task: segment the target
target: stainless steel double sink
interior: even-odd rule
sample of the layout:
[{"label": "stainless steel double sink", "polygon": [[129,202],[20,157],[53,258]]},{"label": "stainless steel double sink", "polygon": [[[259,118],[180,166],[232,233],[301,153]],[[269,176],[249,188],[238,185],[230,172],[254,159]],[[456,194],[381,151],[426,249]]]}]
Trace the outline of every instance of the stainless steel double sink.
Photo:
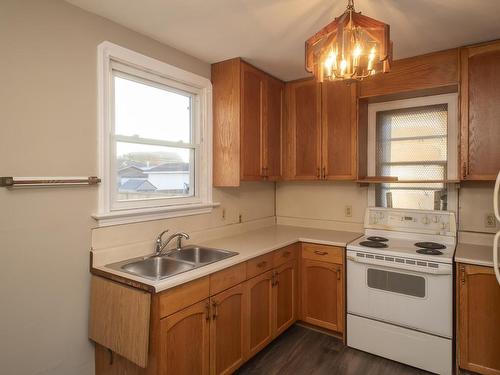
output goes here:
[{"label": "stainless steel double sink", "polygon": [[197,268],[237,255],[239,253],[231,251],[209,248],[195,245],[183,246],[180,250],[172,250],[162,255],[146,257],[135,258],[107,265],[107,267],[134,275],[153,280],[160,280]]}]

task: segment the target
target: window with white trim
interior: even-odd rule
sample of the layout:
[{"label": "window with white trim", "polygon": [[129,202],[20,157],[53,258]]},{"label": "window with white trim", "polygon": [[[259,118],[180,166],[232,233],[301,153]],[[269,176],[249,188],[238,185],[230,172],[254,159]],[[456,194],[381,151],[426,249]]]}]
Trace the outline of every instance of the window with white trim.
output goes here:
[{"label": "window with white trim", "polygon": [[99,213],[94,216],[102,222],[128,222],[154,218],[177,216],[205,212],[212,207],[211,196],[211,85],[210,80],[104,41],[99,47],[99,86],[100,168],[103,179],[99,204]]},{"label": "window with white trim", "polygon": [[385,177],[397,177],[399,182],[376,184],[370,187],[370,205],[380,207],[388,207],[410,209],[441,210],[456,210],[457,195],[455,186],[447,181],[457,179],[457,98],[456,93],[390,102],[369,105],[369,155],[368,166],[370,175]]}]

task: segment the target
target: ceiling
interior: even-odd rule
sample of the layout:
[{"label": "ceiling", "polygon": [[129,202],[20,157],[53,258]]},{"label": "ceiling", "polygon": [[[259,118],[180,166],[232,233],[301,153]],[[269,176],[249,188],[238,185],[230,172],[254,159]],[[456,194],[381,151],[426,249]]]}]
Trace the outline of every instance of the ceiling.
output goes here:
[{"label": "ceiling", "polygon": [[[307,76],[304,67],[304,44],[305,40],[344,11],[348,0],[121,0],[66,0],[67,2],[104,17],[210,63],[239,56],[260,68],[284,80],[290,80]],[[397,59],[478,42],[500,38],[500,0],[355,0],[356,10],[389,24],[391,28],[391,38],[394,42],[394,58]]]}]

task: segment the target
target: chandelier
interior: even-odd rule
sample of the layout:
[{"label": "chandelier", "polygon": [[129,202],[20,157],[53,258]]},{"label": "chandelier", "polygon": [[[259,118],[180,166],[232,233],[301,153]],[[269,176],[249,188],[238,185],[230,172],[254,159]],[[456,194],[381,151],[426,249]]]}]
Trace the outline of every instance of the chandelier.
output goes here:
[{"label": "chandelier", "polygon": [[381,72],[389,72],[392,59],[392,43],[390,39],[390,29],[389,25],[363,15],[359,12],[355,12],[354,5],[354,0],[349,0],[346,11],[307,40],[305,49],[306,67],[307,71],[314,74],[318,82],[340,80],[350,81],[363,79]]}]

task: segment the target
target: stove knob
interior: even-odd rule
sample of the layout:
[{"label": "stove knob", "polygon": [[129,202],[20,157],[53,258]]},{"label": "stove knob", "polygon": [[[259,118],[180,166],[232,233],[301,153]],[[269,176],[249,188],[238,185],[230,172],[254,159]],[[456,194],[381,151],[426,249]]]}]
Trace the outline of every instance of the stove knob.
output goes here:
[{"label": "stove knob", "polygon": [[426,225],[430,223],[430,219],[426,216],[424,217],[423,217],[421,221],[422,221],[422,223]]},{"label": "stove knob", "polygon": [[439,223],[440,219],[439,216],[434,216],[433,219],[434,224],[435,223]]}]

